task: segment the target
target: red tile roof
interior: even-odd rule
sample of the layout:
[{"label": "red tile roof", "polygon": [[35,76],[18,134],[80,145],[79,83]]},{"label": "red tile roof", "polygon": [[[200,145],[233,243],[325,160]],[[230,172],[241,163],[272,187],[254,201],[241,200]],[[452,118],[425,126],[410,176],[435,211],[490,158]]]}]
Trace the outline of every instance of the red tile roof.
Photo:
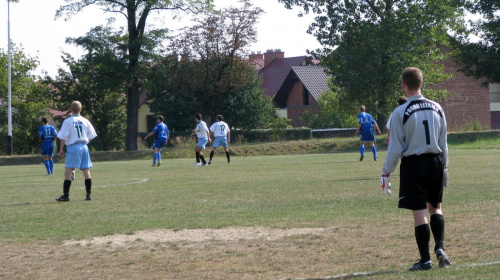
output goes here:
[{"label": "red tile roof", "polygon": [[279,89],[293,66],[299,66],[304,64],[310,64],[306,56],[297,56],[299,57],[278,58],[274,60],[270,63],[268,67],[263,67],[259,70],[259,74],[262,75],[263,83],[262,87],[265,91],[266,95],[273,97]]}]

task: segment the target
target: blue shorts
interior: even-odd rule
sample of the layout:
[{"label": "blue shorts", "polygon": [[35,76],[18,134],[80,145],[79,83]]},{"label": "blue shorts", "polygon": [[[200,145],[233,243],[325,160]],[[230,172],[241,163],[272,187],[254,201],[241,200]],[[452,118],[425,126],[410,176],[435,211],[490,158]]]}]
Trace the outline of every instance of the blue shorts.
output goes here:
[{"label": "blue shorts", "polygon": [[226,136],[217,136],[214,141],[213,143],[213,147],[216,148],[222,145],[224,148],[228,147],[228,143],[227,138]]},{"label": "blue shorts", "polygon": [[205,149],[205,146],[208,142],[208,138],[198,138],[198,141],[196,145],[200,147],[202,148],[200,149]]},{"label": "blue shorts", "polygon": [[374,133],[372,128],[369,129],[367,129],[361,130],[360,137],[361,135],[360,140],[365,142],[367,141],[371,141],[372,143],[375,139],[374,138]]},{"label": "blue shorts", "polygon": [[93,167],[90,157],[89,151],[87,145],[82,143],[83,144],[74,144],[67,147],[66,159],[65,164],[65,168],[70,168],[87,169]]},{"label": "blue shorts", "polygon": [[157,139],[154,143],[152,147],[152,149],[161,149],[164,145],[165,147],[165,143],[166,139],[164,138],[160,138],[158,139]]},{"label": "blue shorts", "polygon": [[41,145],[41,155],[44,156],[54,156],[53,151],[54,151],[54,147],[53,142],[44,141]]}]

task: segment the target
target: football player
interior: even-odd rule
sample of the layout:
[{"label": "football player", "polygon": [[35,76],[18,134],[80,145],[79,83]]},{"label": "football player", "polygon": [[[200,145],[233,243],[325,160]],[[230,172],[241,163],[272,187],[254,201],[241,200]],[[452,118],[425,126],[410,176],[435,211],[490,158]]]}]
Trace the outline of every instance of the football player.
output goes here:
[{"label": "football player", "polygon": [[[195,121],[197,125],[194,132],[190,135],[195,136],[196,134],[198,141],[194,150],[195,150],[196,158],[196,162],[193,166],[206,166],[208,165],[202,153],[202,150],[204,150],[206,145],[211,143],[210,134],[209,135],[209,130],[206,124],[202,119],[202,115],[198,112],[195,116]],[[200,162],[201,159],[202,165]]]},{"label": "football player", "polygon": [[[420,260],[413,265],[409,270],[414,271],[431,269],[432,265],[429,250],[429,245],[431,230],[434,237],[435,245],[434,249],[440,268],[448,266],[451,262],[444,250],[444,238],[445,222],[442,210],[443,185],[446,180],[444,174],[448,164],[447,126],[444,112],[439,104],[423,97],[420,90],[424,83],[421,71],[417,68],[409,67],[404,70],[402,76],[402,90],[408,98],[407,103],[395,109],[392,115],[390,139],[385,162],[382,170],[381,185],[386,193],[390,195],[390,175],[395,169],[400,158],[400,186],[398,207],[412,210],[414,222],[414,231],[417,245],[420,255]],[[427,218],[428,213],[430,217],[430,224]]]},{"label": "football player", "polygon": [[360,152],[361,156],[360,157],[360,161],[362,161],[364,157],[365,146],[365,142],[370,142],[373,155],[375,162],[377,159],[377,150],[376,150],[373,126],[376,128],[379,135],[382,134],[380,130],[377,123],[369,113],[365,112],[365,106],[362,105],[358,107],[359,113],[357,117],[359,124],[355,134],[358,135],[360,132]]},{"label": "football player", "polygon": [[212,161],[215,151],[221,144],[224,148],[227,159],[228,164],[231,164],[230,159],[229,148],[228,143],[230,143],[230,132],[229,125],[223,121],[223,115],[216,115],[217,122],[211,125],[210,130],[214,135],[215,138],[213,144],[213,148],[210,154],[210,159],[208,163],[210,165]]},{"label": "football player", "polygon": [[53,126],[48,124],[48,118],[43,116],[42,121],[42,125],[39,129],[38,133],[38,137],[41,141],[41,154],[44,158],[44,163],[47,171],[47,175],[53,174],[53,168],[54,164],[53,160],[54,142],[57,136],[56,130]]},{"label": "football player", "polygon": [[[160,166],[161,162],[161,148],[166,145],[167,145],[169,138],[169,131],[167,126],[164,122],[163,124],[164,118],[164,117],[160,115],[158,116],[157,117],[157,123],[155,127],[152,132],[147,135],[144,139],[146,139],[151,136],[156,134],[156,140],[153,145],[152,148],[154,150],[153,161],[153,167],[156,166]],[[158,161],[157,165],[156,161]]]},{"label": "football player", "polygon": [[59,155],[64,158],[64,146],[66,145],[67,151],[65,165],[65,179],[63,185],[63,195],[55,200],[60,201],[69,201],[69,193],[72,177],[75,168],[81,169],[85,178],[86,196],[85,201],[91,201],[91,192],[92,182],[90,172],[90,170],[93,166],[90,157],[89,150],[87,144],[97,136],[97,135],[92,125],[87,119],[80,115],[82,108],[80,101],[72,101],[71,108],[72,115],[63,122],[61,129],[58,134],[58,137],[61,141]]}]

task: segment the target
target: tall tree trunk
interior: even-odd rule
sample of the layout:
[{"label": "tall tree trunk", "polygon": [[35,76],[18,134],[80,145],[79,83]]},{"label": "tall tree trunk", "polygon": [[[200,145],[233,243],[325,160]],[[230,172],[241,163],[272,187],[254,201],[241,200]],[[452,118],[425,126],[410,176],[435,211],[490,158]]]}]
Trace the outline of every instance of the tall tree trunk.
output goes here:
[{"label": "tall tree trunk", "polygon": [[133,83],[128,87],[127,100],[127,123],[126,130],[125,151],[135,151],[138,149],[137,142],[138,113],[138,108],[140,92],[137,78],[134,74]]}]

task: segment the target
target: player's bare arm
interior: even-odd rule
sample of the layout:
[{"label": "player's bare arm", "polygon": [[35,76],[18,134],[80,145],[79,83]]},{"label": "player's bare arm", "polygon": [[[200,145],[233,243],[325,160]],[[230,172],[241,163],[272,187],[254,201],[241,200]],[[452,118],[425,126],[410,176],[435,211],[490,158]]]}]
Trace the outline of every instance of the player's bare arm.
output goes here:
[{"label": "player's bare arm", "polygon": [[379,135],[381,135],[381,131],[377,123],[375,121],[375,124],[374,124],[376,128]]},{"label": "player's bare arm", "polygon": [[355,133],[355,135],[358,135],[362,126],[362,124],[359,124],[357,129]]},{"label": "player's bare arm", "polygon": [[64,152],[65,140],[61,139],[60,142],[60,148],[59,155],[60,157],[64,157]]}]

